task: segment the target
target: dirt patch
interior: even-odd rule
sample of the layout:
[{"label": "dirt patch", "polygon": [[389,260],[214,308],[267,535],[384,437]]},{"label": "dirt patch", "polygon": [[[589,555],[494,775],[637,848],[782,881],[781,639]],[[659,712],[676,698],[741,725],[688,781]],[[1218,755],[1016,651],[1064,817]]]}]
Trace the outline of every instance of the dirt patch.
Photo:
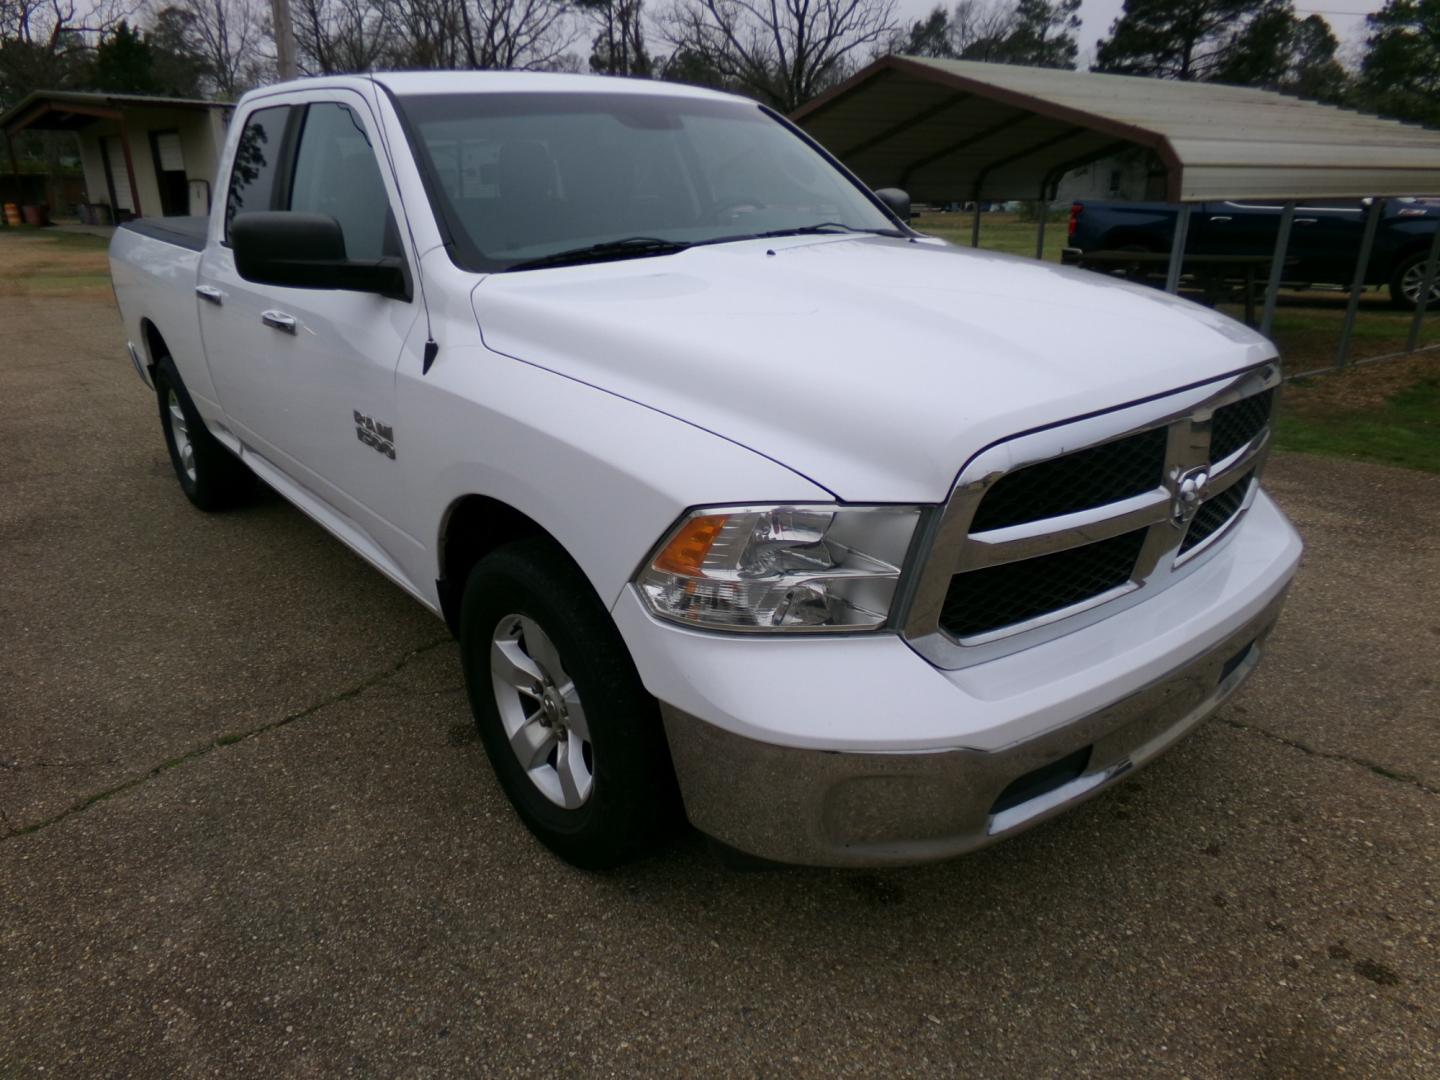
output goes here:
[{"label": "dirt patch", "polygon": [[1377,408],[1398,393],[1411,387],[1424,378],[1440,375],[1440,353],[1428,353],[1352,368],[1337,373],[1321,375],[1286,383],[1281,398],[1284,409],[1301,416],[1326,415],[1348,409],[1367,410]]}]

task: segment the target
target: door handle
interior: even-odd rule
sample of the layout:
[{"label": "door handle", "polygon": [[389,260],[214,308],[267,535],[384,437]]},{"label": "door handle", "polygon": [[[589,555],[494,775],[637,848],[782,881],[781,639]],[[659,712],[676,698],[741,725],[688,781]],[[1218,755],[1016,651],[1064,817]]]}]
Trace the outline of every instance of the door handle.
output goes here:
[{"label": "door handle", "polygon": [[1228,222],[1233,219],[1229,216],[1213,216],[1209,218],[1209,222]]},{"label": "door handle", "polygon": [[294,335],[297,331],[297,321],[295,317],[280,311],[272,310],[262,312],[261,319],[264,324],[272,328]]},{"label": "door handle", "polygon": [[1292,223],[1299,225],[1312,225],[1317,223],[1318,219],[1314,218],[1295,218]]},{"label": "door handle", "polygon": [[223,303],[223,294],[220,290],[208,285],[197,285],[194,290],[197,295],[203,299],[220,307]]}]

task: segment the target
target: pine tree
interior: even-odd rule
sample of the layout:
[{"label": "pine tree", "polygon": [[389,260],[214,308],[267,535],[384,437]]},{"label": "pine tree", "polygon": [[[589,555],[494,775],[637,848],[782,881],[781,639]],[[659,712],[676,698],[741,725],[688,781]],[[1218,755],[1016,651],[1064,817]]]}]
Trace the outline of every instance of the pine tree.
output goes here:
[{"label": "pine tree", "polygon": [[103,39],[96,49],[92,79],[96,89],[119,93],[155,93],[157,89],[154,78],[152,51],[139,32],[131,28],[126,20],[122,20],[110,35]]},{"label": "pine tree", "polygon": [[1390,0],[1380,11],[1366,17],[1370,32],[1361,71],[1360,98],[1365,106],[1392,117],[1440,127],[1440,0]]},{"label": "pine tree", "polygon": [[1098,42],[1096,71],[1198,81],[1210,77],[1224,61],[1237,26],[1244,26],[1267,6],[1267,0],[1126,0],[1120,17],[1112,24],[1109,37]]}]

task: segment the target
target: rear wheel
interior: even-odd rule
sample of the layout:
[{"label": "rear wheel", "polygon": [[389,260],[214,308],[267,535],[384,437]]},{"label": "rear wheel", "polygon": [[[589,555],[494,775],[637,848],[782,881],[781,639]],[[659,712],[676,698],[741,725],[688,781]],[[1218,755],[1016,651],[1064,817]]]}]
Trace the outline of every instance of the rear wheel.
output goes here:
[{"label": "rear wheel", "polygon": [[[1390,297],[1393,305],[1404,310],[1413,310],[1417,305],[1424,282],[1428,253],[1416,253],[1401,260],[1394,269],[1389,285]],[[1433,284],[1427,303],[1427,310],[1440,307],[1440,274]]]},{"label": "rear wheel", "polygon": [[570,863],[590,870],[615,866],[651,846],[683,818],[657,705],[644,689],[618,631],[583,573],[552,541],[536,538],[509,543],[481,560],[469,574],[462,602],[459,637],[471,710],[498,781],[523,821],[544,844]]},{"label": "rear wheel", "polygon": [[155,366],[154,377],[161,424],[172,465],[184,495],[199,509],[209,512],[225,509],[242,503],[253,491],[254,478],[249,469],[244,465],[210,434],[186,390],[172,359],[165,355]]}]

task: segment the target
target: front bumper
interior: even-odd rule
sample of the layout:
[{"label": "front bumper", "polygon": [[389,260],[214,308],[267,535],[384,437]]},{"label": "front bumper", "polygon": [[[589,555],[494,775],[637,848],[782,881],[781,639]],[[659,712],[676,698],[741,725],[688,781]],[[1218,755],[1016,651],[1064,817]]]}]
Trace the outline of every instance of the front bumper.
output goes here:
[{"label": "front bumper", "polygon": [[689,817],[698,829],[743,852],[780,862],[835,866],[910,863],[954,856],[1015,833],[1080,802],[1153,759],[1200,723],[1252,673],[1283,602],[1283,590],[1252,620],[1178,670],[1120,702],[1043,735],[994,752],[959,749],[935,753],[850,753],[783,747],[738,736],[662,704],[666,731]]}]

